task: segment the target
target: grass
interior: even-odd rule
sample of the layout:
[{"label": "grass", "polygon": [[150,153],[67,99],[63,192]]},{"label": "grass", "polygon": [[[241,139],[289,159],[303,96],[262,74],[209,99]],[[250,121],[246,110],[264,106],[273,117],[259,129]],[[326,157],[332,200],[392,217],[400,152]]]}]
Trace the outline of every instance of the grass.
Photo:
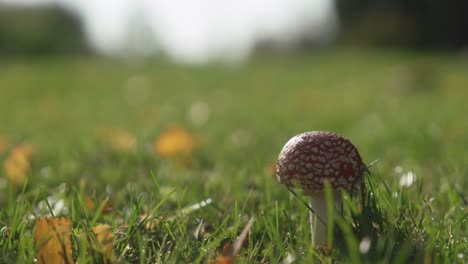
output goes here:
[{"label": "grass", "polygon": [[[71,218],[74,258],[100,262],[98,254],[88,252],[79,234],[88,232],[97,223],[109,223],[115,236],[114,250],[119,263],[205,263],[216,260],[226,245],[234,242],[252,216],[254,221],[236,260],[241,263],[284,263],[293,258],[298,263],[466,263],[468,256],[468,169],[468,125],[466,121],[468,90],[468,59],[459,54],[419,54],[402,51],[334,49],[313,54],[296,54],[286,57],[257,56],[244,66],[211,65],[202,67],[184,67],[156,61],[123,61],[98,58],[69,57],[1,60],[0,65],[0,133],[9,143],[0,154],[0,161],[4,162],[15,145],[21,142],[32,144],[33,152],[25,186],[16,189],[8,182],[4,171],[0,171],[0,263],[31,263],[36,255],[32,237],[36,217],[52,215]],[[284,143],[293,135],[310,130],[331,130],[348,137],[358,148],[366,164],[377,160],[366,177],[366,191],[354,197],[344,194],[343,215],[336,216],[334,230],[334,250],[329,254],[311,248],[307,208],[283,186],[277,183],[271,168]],[[166,158],[153,152],[153,144],[156,138],[174,123],[195,137],[196,149],[182,158]],[[134,150],[118,149],[101,131],[124,131],[135,140]],[[103,213],[107,201],[111,202],[113,210]]]}]

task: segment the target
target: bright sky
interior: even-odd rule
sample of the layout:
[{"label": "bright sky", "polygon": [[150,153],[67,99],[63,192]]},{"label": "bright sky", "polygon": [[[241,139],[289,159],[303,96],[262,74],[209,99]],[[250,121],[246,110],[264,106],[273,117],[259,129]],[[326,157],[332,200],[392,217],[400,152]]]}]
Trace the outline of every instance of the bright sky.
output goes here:
[{"label": "bright sky", "polygon": [[338,26],[333,0],[0,0],[0,2],[22,5],[58,4],[78,15],[82,22],[89,42],[98,52],[109,55],[143,55],[164,54],[179,62],[196,64],[216,60],[236,62],[247,58],[257,43],[270,40],[280,46],[287,46],[302,38],[306,37],[319,43],[330,41],[335,36]]}]

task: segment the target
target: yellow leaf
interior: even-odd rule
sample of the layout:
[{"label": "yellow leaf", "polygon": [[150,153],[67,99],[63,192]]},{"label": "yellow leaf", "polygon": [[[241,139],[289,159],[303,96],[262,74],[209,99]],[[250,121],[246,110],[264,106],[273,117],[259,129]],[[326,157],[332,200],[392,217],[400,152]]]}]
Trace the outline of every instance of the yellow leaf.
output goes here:
[{"label": "yellow leaf", "polygon": [[114,263],[116,262],[116,258],[114,254],[113,247],[114,236],[113,234],[110,226],[106,224],[101,224],[92,228],[93,231],[96,236],[97,240],[97,243],[96,247],[102,255],[103,257],[103,263]]},{"label": "yellow leaf", "polygon": [[18,145],[11,151],[11,155],[14,156],[22,156],[28,159],[30,159],[33,153],[33,147],[31,144],[27,143],[22,143]]},{"label": "yellow leaf", "polygon": [[31,145],[24,143],[19,145],[12,149],[10,153],[4,162],[3,166],[4,170],[6,176],[13,185],[13,186],[18,187],[22,186],[26,180],[28,171],[30,170],[31,164],[30,160],[32,155],[33,149]]},{"label": "yellow leaf", "polygon": [[182,127],[175,125],[171,125],[164,131],[160,135],[156,140],[154,144],[154,148],[155,152],[161,156],[166,158],[183,157],[187,157],[191,155],[196,145],[196,141],[194,137]]},{"label": "yellow leaf", "polygon": [[142,220],[145,220],[145,228],[146,228],[148,232],[154,233],[155,232],[161,227],[161,223],[163,219],[162,217],[155,217],[151,215],[145,213],[139,216],[141,217],[138,217]]},{"label": "yellow leaf", "polygon": [[34,235],[34,239],[36,250],[36,255],[37,263],[40,264],[45,263],[50,264],[73,263],[70,236],[69,232],[70,230],[70,220],[66,218],[38,218],[36,221]]}]

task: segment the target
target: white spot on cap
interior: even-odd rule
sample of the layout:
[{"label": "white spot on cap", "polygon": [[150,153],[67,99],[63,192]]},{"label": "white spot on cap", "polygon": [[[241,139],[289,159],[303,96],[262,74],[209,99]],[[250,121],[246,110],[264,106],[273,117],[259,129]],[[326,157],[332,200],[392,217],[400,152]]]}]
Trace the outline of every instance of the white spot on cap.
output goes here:
[{"label": "white spot on cap", "polygon": [[347,180],[344,178],[339,178],[338,177],[337,182],[339,185],[343,185],[347,184]]}]

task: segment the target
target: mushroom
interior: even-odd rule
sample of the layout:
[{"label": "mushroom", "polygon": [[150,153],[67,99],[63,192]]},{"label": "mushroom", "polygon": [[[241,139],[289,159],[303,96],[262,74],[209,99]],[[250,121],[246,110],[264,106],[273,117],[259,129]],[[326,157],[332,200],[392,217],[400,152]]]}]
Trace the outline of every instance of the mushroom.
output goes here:
[{"label": "mushroom", "polygon": [[328,182],[333,192],[333,197],[335,205],[335,209],[340,208],[342,203],[339,189],[352,193],[356,188],[360,188],[364,180],[363,174],[364,168],[361,157],[354,145],[348,140],[339,135],[331,132],[321,131],[312,131],[297,135],[290,139],[284,146],[279,155],[276,167],[277,180],[288,187],[293,187],[297,182],[309,198],[310,207],[311,207],[309,220],[311,228],[312,244],[317,247],[323,247],[327,245],[327,224],[328,222],[327,203],[324,190],[325,182]]}]

